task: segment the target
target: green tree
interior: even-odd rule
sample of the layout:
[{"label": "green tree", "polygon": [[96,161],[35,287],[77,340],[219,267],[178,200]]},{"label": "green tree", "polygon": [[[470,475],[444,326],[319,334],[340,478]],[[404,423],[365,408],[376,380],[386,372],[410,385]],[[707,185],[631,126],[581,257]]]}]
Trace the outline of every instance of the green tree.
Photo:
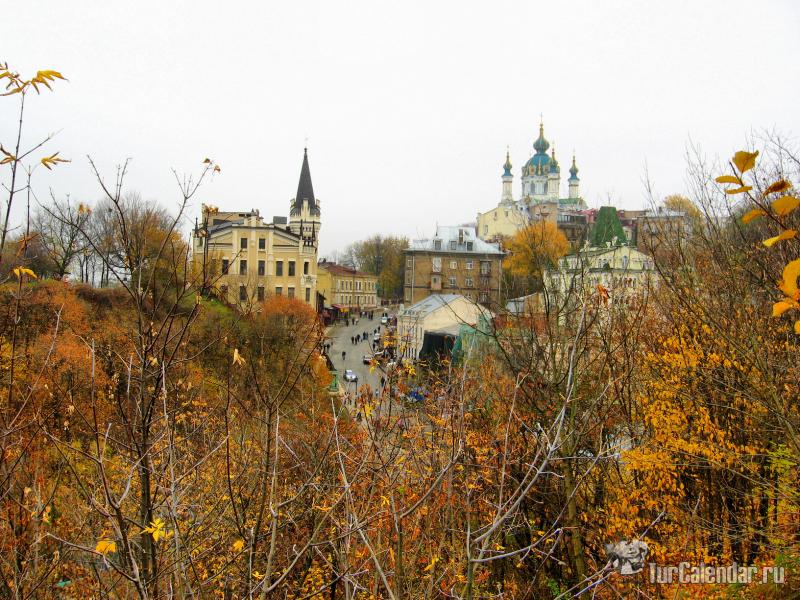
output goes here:
[{"label": "green tree", "polygon": [[607,241],[618,245],[627,243],[627,238],[624,232],[615,207],[611,206],[604,206],[599,209],[590,237],[590,242],[591,246],[598,247],[606,246]]}]

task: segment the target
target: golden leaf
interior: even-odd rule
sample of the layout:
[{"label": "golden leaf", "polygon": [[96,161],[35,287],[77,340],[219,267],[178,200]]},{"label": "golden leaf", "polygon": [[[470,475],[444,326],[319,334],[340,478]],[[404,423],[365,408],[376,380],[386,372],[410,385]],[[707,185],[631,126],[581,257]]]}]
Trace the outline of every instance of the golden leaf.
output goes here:
[{"label": "golden leaf", "polygon": [[142,530],[143,533],[147,533],[151,534],[153,538],[156,542],[160,539],[169,536],[165,529],[165,524],[163,520],[159,518],[157,518],[152,521],[148,527]]},{"label": "golden leaf", "polygon": [[800,199],[792,196],[784,196],[774,201],[773,201],[771,205],[776,214],[780,216],[785,216],[800,206]]},{"label": "golden leaf", "polygon": [[762,242],[765,246],[770,247],[779,241],[790,239],[794,238],[797,234],[796,230],[789,229],[782,232],[782,233],[777,236],[767,239]]},{"label": "golden leaf", "polygon": [[787,311],[794,308],[798,308],[797,302],[787,299],[777,302],[773,305],[772,316],[777,318]]},{"label": "golden leaf", "polygon": [[95,548],[95,551],[104,555],[110,552],[116,552],[116,542],[112,540],[99,540]]},{"label": "golden leaf", "polygon": [[366,418],[369,418],[372,414],[374,409],[373,408],[370,404],[365,404],[364,407],[364,413]]},{"label": "golden leaf", "polygon": [[30,269],[21,266],[13,269],[13,273],[15,274],[18,279],[22,279],[22,275],[27,275],[33,279],[37,279],[37,275]]},{"label": "golden leaf", "polygon": [[756,159],[760,152],[758,151],[751,153],[744,151],[739,151],[735,153],[732,161],[741,174],[754,168]]},{"label": "golden leaf", "polygon": [[58,157],[59,152],[57,152],[52,155],[48,157],[44,157],[40,160],[41,164],[47,168],[48,170],[52,170],[52,166],[56,166],[58,162],[59,163],[67,163],[72,161]]},{"label": "golden leaf", "polygon": [[752,186],[741,186],[741,187],[724,190],[726,194],[731,195],[743,193],[750,191],[752,188]]},{"label": "golden leaf", "polygon": [[743,185],[743,182],[738,177],[730,175],[723,175],[716,178],[715,181],[718,183],[730,183],[734,184]]},{"label": "golden leaf", "polygon": [[741,219],[744,224],[746,224],[755,219],[768,214],[762,209],[758,208],[750,211],[743,215]]},{"label": "golden leaf", "polygon": [[424,568],[424,572],[428,572],[432,571],[438,561],[440,560],[438,556],[433,556],[431,559],[430,563]]},{"label": "golden leaf", "polygon": [[235,348],[233,354],[233,364],[238,365],[244,365],[245,361],[238,351],[238,348]]},{"label": "golden leaf", "polygon": [[782,192],[791,188],[791,183],[783,179],[780,179],[767,187],[764,192],[764,195],[775,193]]},{"label": "golden leaf", "polygon": [[784,268],[782,276],[782,280],[779,287],[786,296],[793,299],[797,299],[796,296],[798,291],[797,280],[800,275],[800,259],[796,259],[788,263]]},{"label": "golden leaf", "polygon": [[232,546],[233,551],[239,553],[237,552],[243,551],[242,550],[244,546],[244,541],[240,539],[233,543]]},{"label": "golden leaf", "polygon": [[800,320],[799,320],[795,322],[794,326],[794,330],[796,334],[800,335]]}]

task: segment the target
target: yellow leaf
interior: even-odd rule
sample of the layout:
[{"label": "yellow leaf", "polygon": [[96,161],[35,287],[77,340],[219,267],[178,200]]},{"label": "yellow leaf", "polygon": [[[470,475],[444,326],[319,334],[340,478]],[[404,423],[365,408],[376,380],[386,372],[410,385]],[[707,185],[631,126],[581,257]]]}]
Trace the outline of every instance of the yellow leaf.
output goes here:
[{"label": "yellow leaf", "polygon": [[382,495],[380,498],[381,498],[381,504],[386,507],[387,507],[391,504],[390,503],[389,499],[385,496]]},{"label": "yellow leaf", "polygon": [[751,153],[744,151],[739,151],[735,153],[732,161],[741,174],[754,168],[756,159],[759,154],[758,151]]},{"label": "yellow leaf", "polygon": [[35,280],[37,278],[36,274],[30,269],[21,266],[13,269],[13,273],[15,274],[18,279],[22,279],[22,275],[27,275]]},{"label": "yellow leaf", "polygon": [[259,580],[263,578],[265,576],[258,571],[253,571],[252,576],[254,579]]},{"label": "yellow leaf", "polygon": [[163,520],[158,518],[151,522],[149,527],[143,529],[143,533],[147,533],[151,534],[153,538],[156,542],[160,539],[168,535],[165,529],[165,524]]},{"label": "yellow leaf", "polygon": [[791,188],[791,183],[783,179],[780,179],[767,187],[764,192],[765,195],[772,193],[776,193],[785,191]]},{"label": "yellow leaf", "polygon": [[785,216],[796,209],[800,204],[800,199],[792,196],[784,196],[774,201],[773,201],[771,205],[776,214],[780,216]]},{"label": "yellow leaf", "polygon": [[116,552],[116,542],[112,540],[99,540],[95,548],[95,551],[104,555],[110,552]]},{"label": "yellow leaf", "polygon": [[777,302],[773,305],[772,316],[775,317],[779,317],[788,310],[795,308],[799,308],[797,302],[787,299]]},{"label": "yellow leaf", "polygon": [[239,553],[237,552],[243,551],[242,550],[244,546],[244,541],[240,539],[233,543],[232,547],[233,551]]},{"label": "yellow leaf", "polygon": [[438,556],[433,556],[429,564],[424,568],[424,572],[428,572],[432,571],[438,561],[440,560]]},{"label": "yellow leaf", "polygon": [[245,361],[238,351],[238,348],[235,348],[233,354],[233,364],[240,365],[240,366],[245,364]]},{"label": "yellow leaf", "polygon": [[364,409],[365,417],[368,418],[372,415],[373,411],[373,407],[369,404],[364,404]]},{"label": "yellow leaf", "polygon": [[730,175],[723,175],[716,178],[715,181],[718,183],[730,183],[734,184],[743,185],[742,181],[738,177]]},{"label": "yellow leaf", "polygon": [[741,187],[724,190],[726,194],[731,195],[743,193],[750,191],[752,188],[752,186],[741,186]]},{"label": "yellow leaf", "polygon": [[779,241],[795,238],[797,231],[789,229],[784,231],[777,236],[767,239],[762,242],[765,246],[770,247]]},{"label": "yellow leaf", "polygon": [[750,211],[743,215],[741,219],[744,224],[746,224],[755,219],[768,214],[762,209],[758,208]]},{"label": "yellow leaf", "polygon": [[798,292],[797,280],[800,275],[800,259],[796,259],[788,263],[784,268],[782,276],[782,280],[779,287],[787,297],[797,300],[796,296]]},{"label": "yellow leaf", "polygon": [[800,320],[799,320],[795,322],[794,326],[794,330],[796,334],[800,335]]}]

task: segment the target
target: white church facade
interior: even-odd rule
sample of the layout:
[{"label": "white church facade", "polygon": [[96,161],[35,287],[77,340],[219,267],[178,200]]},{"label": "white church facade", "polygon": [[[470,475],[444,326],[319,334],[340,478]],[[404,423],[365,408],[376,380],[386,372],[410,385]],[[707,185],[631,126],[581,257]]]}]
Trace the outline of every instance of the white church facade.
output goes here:
[{"label": "white church facade", "polygon": [[560,216],[586,209],[586,205],[580,194],[580,182],[574,154],[567,181],[568,193],[566,197],[561,196],[561,175],[560,166],[555,155],[555,150],[544,136],[544,123],[540,123],[539,136],[533,144],[534,153],[521,169],[521,193],[518,199],[514,199],[512,167],[508,152],[503,167],[501,200],[496,207],[477,216],[477,233],[480,238],[489,241],[495,241],[502,237],[510,237],[531,221],[544,219],[558,222]]}]

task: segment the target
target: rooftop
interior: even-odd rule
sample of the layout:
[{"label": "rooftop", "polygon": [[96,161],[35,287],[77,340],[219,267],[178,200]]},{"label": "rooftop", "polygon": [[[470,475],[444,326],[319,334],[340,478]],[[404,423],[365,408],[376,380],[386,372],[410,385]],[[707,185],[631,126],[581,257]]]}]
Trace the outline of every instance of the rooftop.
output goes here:
[{"label": "rooftop", "polygon": [[[438,251],[450,253],[455,252],[471,254],[490,254],[503,255],[498,244],[490,243],[477,238],[474,228],[469,226],[437,226],[435,235],[429,238],[414,240],[410,243],[408,250],[413,251]],[[440,242],[439,247],[435,246],[437,241]],[[454,246],[451,242],[455,242]]]},{"label": "rooftop", "polygon": [[333,275],[351,277],[377,277],[350,267],[329,262],[322,261],[318,263],[318,268],[323,268],[331,274]]}]

